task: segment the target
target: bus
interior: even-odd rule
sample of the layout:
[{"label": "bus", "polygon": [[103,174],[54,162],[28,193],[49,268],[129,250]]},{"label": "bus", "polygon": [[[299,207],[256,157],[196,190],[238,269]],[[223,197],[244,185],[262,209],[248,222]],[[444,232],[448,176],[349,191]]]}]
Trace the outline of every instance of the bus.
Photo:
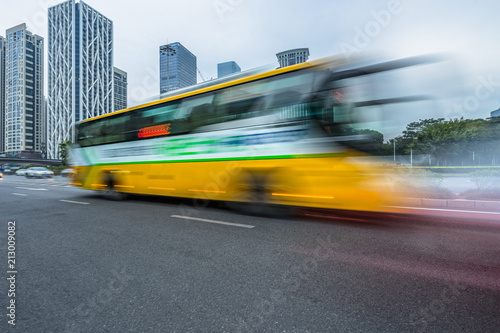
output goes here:
[{"label": "bus", "polygon": [[[396,64],[354,69],[340,60],[329,58],[261,72],[242,73],[214,80],[165,94],[159,100],[82,121],[75,128],[75,141],[71,150],[71,158],[75,173],[72,184],[84,189],[102,191],[108,198],[122,198],[128,194],[156,195],[225,202],[230,206],[249,213],[280,212],[291,208],[302,207],[362,211],[385,211],[394,198],[385,175],[371,164],[357,163],[353,156],[363,155],[367,140],[362,130],[367,126],[357,110],[371,103],[358,106],[351,101],[352,87],[349,83],[350,79],[407,65]],[[373,100],[374,105],[382,102]]]}]

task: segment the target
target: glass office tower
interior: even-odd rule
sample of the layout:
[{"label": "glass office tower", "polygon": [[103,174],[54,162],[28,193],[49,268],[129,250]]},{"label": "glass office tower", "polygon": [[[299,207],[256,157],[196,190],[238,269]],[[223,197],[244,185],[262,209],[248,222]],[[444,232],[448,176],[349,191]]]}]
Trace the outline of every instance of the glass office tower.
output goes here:
[{"label": "glass office tower", "polygon": [[113,48],[113,22],[82,1],[69,0],[48,9],[48,96],[47,100],[48,116],[48,132],[47,153],[49,158],[58,159],[59,144],[67,140],[74,141],[74,126],[76,122],[89,118],[109,113],[114,111]]},{"label": "glass office tower", "polygon": [[176,42],[161,46],[159,47],[160,58],[160,93],[163,93],[177,89],[193,85],[197,83],[197,76],[196,57],[186,48],[180,42]]},{"label": "glass office tower", "polygon": [[228,61],[230,62],[226,62],[217,64],[217,68],[218,78],[219,78],[230,75],[236,73],[241,72],[241,69],[237,63],[233,61]]}]

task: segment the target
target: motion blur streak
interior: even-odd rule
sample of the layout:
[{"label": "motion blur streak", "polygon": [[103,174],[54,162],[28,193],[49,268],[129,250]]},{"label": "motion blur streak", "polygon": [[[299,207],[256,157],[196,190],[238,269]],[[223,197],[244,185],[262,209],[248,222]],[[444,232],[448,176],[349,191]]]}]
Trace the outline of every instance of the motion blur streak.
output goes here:
[{"label": "motion blur streak", "polygon": [[[408,178],[418,185],[424,182],[420,178],[405,174],[404,170],[381,156],[387,148],[396,150],[396,144],[385,144],[381,131],[391,118],[382,112],[386,105],[405,105],[428,99],[428,95],[395,88],[401,86],[400,71],[443,62],[446,58],[439,56],[421,56],[389,61],[369,58],[350,61],[337,57],[327,58],[262,72],[244,72],[166,93],[160,100],[82,121],[76,126],[77,139],[71,154],[77,173],[74,183],[81,183],[83,188],[106,191],[171,196],[175,187],[175,196],[203,200],[215,200],[236,203],[237,207],[255,207],[255,213],[261,211],[260,207],[284,209],[294,207],[334,209],[375,212],[400,212],[405,205],[401,198],[429,194],[427,190],[408,183]],[[383,82],[391,82],[390,88],[384,87]],[[237,203],[255,203],[246,206]]]}]

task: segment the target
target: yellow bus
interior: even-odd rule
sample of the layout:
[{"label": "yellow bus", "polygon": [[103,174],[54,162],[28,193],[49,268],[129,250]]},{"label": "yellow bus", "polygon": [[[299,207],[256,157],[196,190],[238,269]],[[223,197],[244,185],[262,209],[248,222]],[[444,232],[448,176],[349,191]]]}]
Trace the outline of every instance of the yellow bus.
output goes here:
[{"label": "yellow bus", "polygon": [[[345,80],[368,73],[341,68],[346,65],[336,60],[326,59],[258,73],[239,74],[168,93],[156,101],[82,121],[76,125],[76,141],[71,151],[71,159],[76,173],[73,184],[85,189],[103,191],[109,198],[120,198],[129,193],[224,201],[247,212],[263,212],[290,207],[308,207],[364,211],[383,211],[392,198],[384,177],[369,165],[359,164],[351,157],[356,153],[356,143],[362,142],[364,136],[356,134],[356,129],[366,128],[366,124],[358,123],[356,109],[349,100],[349,86]],[[383,65],[379,71],[388,70]]]}]

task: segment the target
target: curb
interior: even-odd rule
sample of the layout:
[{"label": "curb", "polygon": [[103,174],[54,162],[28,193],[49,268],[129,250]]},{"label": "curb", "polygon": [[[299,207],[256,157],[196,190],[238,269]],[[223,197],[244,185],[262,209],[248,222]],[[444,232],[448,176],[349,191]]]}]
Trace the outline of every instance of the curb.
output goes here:
[{"label": "curb", "polygon": [[468,210],[493,211],[500,211],[500,201],[467,200],[465,199],[440,199],[418,198],[402,198],[398,203],[399,205],[404,206],[410,207],[431,208],[455,209]]}]

